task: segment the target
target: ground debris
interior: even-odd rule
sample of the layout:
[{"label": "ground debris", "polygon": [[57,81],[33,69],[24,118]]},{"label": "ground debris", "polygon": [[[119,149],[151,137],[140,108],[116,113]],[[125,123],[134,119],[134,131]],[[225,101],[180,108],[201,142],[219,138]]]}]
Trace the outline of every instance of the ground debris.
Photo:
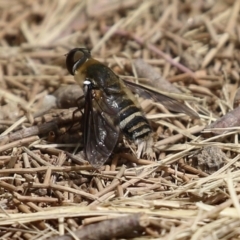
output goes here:
[{"label": "ground debris", "polygon": [[[0,170],[0,239],[47,239],[54,236],[76,237],[78,231],[88,235],[94,232],[101,234],[109,233],[112,238],[130,238],[131,226],[123,222],[134,217],[137,229],[143,217],[148,223],[131,237],[140,239],[155,238],[160,239],[239,239],[239,196],[240,192],[239,167],[239,81],[240,77],[239,18],[240,1],[236,0],[176,1],[154,0],[148,1],[126,0],[84,0],[58,1],[0,0]],[[90,49],[93,57],[104,63],[126,81],[150,85],[158,91],[165,91],[168,95],[187,105],[195,115],[187,116],[180,109],[167,109],[162,100],[145,99],[144,94],[138,93],[140,103],[153,130],[153,159],[144,153],[138,159],[136,145],[122,139],[105,165],[96,170],[86,161],[83,151],[82,121],[83,91],[69,74],[65,65],[66,54],[74,47],[86,47]],[[119,226],[125,235],[112,234]],[[115,230],[111,228],[116,220]]]},{"label": "ground debris", "polygon": [[215,172],[221,168],[226,160],[227,157],[226,156],[219,147],[215,146],[207,146],[202,149],[196,154],[194,154],[193,161],[193,166],[196,167],[209,174],[211,174]]}]

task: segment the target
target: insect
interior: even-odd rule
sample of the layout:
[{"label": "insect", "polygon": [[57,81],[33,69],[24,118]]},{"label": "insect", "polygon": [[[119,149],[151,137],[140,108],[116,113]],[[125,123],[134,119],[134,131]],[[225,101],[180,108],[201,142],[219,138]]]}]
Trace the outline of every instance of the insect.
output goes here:
[{"label": "insect", "polygon": [[183,104],[176,100],[159,93],[148,87],[123,80],[118,76],[108,67],[102,63],[91,57],[90,51],[85,48],[74,48],[67,53],[66,62],[67,68],[70,74],[74,75],[75,81],[83,88],[85,101],[84,107],[83,126],[83,139],[84,151],[87,159],[92,166],[97,168],[103,165],[111,155],[118,142],[120,133],[122,133],[126,138],[139,144],[150,139],[152,131],[148,121],[143,113],[135,96],[132,91],[136,92],[142,96],[153,99],[160,102],[172,111],[183,112],[193,117],[197,116],[195,112]]}]

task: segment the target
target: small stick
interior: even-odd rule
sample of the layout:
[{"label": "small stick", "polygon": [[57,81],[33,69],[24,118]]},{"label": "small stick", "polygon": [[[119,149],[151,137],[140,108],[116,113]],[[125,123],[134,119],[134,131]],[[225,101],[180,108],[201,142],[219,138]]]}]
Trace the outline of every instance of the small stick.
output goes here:
[{"label": "small stick", "polygon": [[83,191],[74,189],[66,186],[61,186],[56,184],[50,183],[50,188],[61,191],[71,192],[79,195],[88,199],[92,200],[96,200],[98,198],[93,195]]},{"label": "small stick", "polygon": [[17,190],[17,189],[14,185],[7,183],[3,181],[0,181],[0,187],[1,187],[11,192],[16,192]]},{"label": "small stick", "polygon": [[40,165],[36,160],[32,159],[31,163],[34,168],[40,168],[41,166]]},{"label": "small stick", "polygon": [[[44,166],[40,167],[27,169],[0,169],[0,175],[3,174],[11,174],[15,173],[22,174],[35,174],[38,172],[46,172],[46,170],[50,167],[48,166]],[[56,166],[50,166],[52,172],[68,172],[75,171],[88,170],[92,170],[95,169],[91,166],[66,166],[62,167]]]},{"label": "small stick", "polygon": [[145,169],[135,178],[132,179],[126,182],[121,185],[123,189],[127,189],[126,188],[135,184],[143,179],[147,176],[156,171],[156,168],[153,167],[153,168],[145,170]]},{"label": "small stick", "polygon": [[33,209],[34,210],[39,212],[44,211],[41,207],[37,206],[35,203],[31,202],[26,202],[26,205]]},{"label": "small stick", "polygon": [[227,32],[232,35],[233,33],[234,35],[234,30],[236,26],[238,17],[239,15],[240,2],[239,0],[235,0],[237,1],[234,1],[234,5],[232,7],[232,13],[231,13],[229,18],[228,21],[226,29],[226,33]]},{"label": "small stick", "polygon": [[31,167],[27,153],[23,153],[22,156],[23,158],[24,168],[30,168]]},{"label": "small stick", "polygon": [[115,171],[116,168],[118,163],[119,155],[115,155],[111,163],[110,170],[111,171]]},{"label": "small stick", "polygon": [[215,43],[218,43],[218,37],[214,28],[211,21],[210,20],[207,16],[203,16],[203,21],[212,39]]},{"label": "small stick", "polygon": [[117,186],[116,195],[119,197],[123,197],[124,195],[123,189],[121,185],[119,185]]},{"label": "small stick", "polygon": [[4,166],[8,164],[12,157],[10,156],[1,156],[5,158],[2,160],[0,160],[0,166]]},{"label": "small stick", "polygon": [[95,183],[99,192],[102,191],[103,191],[104,188],[103,187],[102,183],[98,177],[94,177],[93,180]]},{"label": "small stick", "polygon": [[230,37],[228,33],[224,33],[220,38],[218,42],[218,46],[217,44],[216,48],[212,48],[206,55],[202,63],[201,69],[202,67],[202,69],[206,68],[207,65],[212,61],[215,56],[229,39],[229,37]]},{"label": "small stick", "polygon": [[[164,139],[157,142],[156,143],[154,147],[156,147],[156,148],[162,145],[172,144],[176,142],[177,141],[178,141],[184,137],[186,136],[184,135],[179,133],[179,134],[174,135]],[[194,127],[187,129],[186,132],[189,132],[191,134],[195,134],[200,132],[206,127],[204,126],[194,126]]]},{"label": "small stick", "polygon": [[[101,171],[101,175],[97,175],[100,176],[107,176],[108,178],[112,177],[110,178],[114,178],[114,176],[119,172],[117,171]],[[136,172],[134,171],[125,171],[123,175],[126,176],[136,176]],[[121,153],[120,152],[119,156],[123,156],[125,154]],[[129,157],[133,155],[129,154],[126,156],[130,156]]]},{"label": "small stick", "polygon": [[180,168],[181,168],[192,173],[202,177],[206,177],[210,175],[202,171],[190,166],[185,163],[183,159],[180,159],[178,163]]},{"label": "small stick", "polygon": [[126,160],[130,161],[134,163],[137,163],[139,165],[148,165],[153,163],[152,161],[143,159],[139,159],[135,156],[127,153],[119,153],[119,156],[124,159],[128,159]]},{"label": "small stick", "polygon": [[33,196],[35,197],[29,196],[23,196],[19,194],[16,192],[13,193],[13,194],[16,198],[17,199],[22,202],[37,202],[50,203],[54,203],[58,202],[58,198],[49,197],[45,197]]},{"label": "small stick", "polygon": [[29,137],[18,140],[11,143],[6,144],[2,146],[0,146],[0,152],[6,151],[7,150],[11,148],[18,147],[16,146],[21,146],[27,144],[31,143],[29,142],[33,142],[40,139],[39,138],[38,136],[31,136],[33,137]]},{"label": "small stick", "polygon": [[48,168],[46,172],[43,184],[48,185],[49,184],[52,172],[51,168]]},{"label": "small stick", "polygon": [[126,169],[126,166],[122,165],[122,166],[115,178],[110,185],[103,189],[102,191],[95,194],[96,197],[100,197],[105,194],[111,191],[117,187],[120,183],[119,179],[123,176]]},{"label": "small stick", "polygon": [[35,177],[31,176],[33,175],[27,174],[23,174],[23,175],[27,182],[34,182]]},{"label": "small stick", "polygon": [[58,190],[54,190],[54,193],[57,197],[60,202],[62,202],[64,199],[64,195],[62,194],[63,193]]},{"label": "small stick", "polygon": [[180,82],[188,81],[190,78],[191,80],[191,78],[188,73],[184,73],[180,74],[167,78],[167,81],[171,83],[174,82],[175,82],[182,81]]},{"label": "small stick", "polygon": [[41,158],[40,159],[39,155],[36,155],[36,154],[25,147],[22,147],[22,148],[25,152],[39,163],[42,165],[47,166],[51,166],[51,164],[47,162]]},{"label": "small stick", "polygon": [[[27,213],[32,213],[26,205],[21,203],[18,199],[14,198],[13,197],[13,202],[19,210],[20,212]],[[39,229],[45,229],[46,227],[46,226],[44,222],[45,221],[38,221],[37,220],[36,225]]]}]

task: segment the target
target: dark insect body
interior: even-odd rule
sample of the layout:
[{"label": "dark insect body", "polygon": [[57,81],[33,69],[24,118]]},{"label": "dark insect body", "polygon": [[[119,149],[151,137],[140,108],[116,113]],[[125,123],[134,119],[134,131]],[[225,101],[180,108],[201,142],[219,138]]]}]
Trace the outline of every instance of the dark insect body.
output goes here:
[{"label": "dark insect body", "polygon": [[132,91],[134,91],[149,98],[159,101],[171,110],[179,112],[184,112],[196,118],[196,113],[181,103],[176,100],[159,93],[148,87],[124,81],[109,68],[102,63],[91,57],[90,51],[85,48],[74,48],[67,54],[66,63],[67,68],[70,74],[74,75],[76,82],[83,87],[85,100],[84,111],[84,129],[83,133],[84,141],[84,150],[87,159],[91,165],[97,168],[103,165],[112,153],[118,142],[120,132],[127,138],[139,144],[150,139],[152,131],[148,121],[142,111],[137,100]]}]

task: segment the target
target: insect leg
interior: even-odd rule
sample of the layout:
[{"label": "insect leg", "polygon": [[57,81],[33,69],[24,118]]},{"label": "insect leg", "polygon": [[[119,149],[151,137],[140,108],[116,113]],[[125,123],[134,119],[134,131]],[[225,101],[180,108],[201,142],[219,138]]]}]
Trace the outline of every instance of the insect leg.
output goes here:
[{"label": "insect leg", "polygon": [[152,160],[156,159],[156,156],[154,151],[153,150],[153,137],[151,133],[148,138],[143,141],[136,142],[137,146],[137,158],[139,158],[142,156],[140,155],[144,155],[148,158],[146,159]]},{"label": "insect leg", "polygon": [[67,131],[69,131],[73,128],[75,120],[74,122],[74,120],[76,113],[80,111],[83,116],[82,108],[83,110],[85,102],[85,98],[86,97],[83,96],[79,97],[76,101],[77,109],[74,110],[72,116],[73,121],[71,125],[70,126]]}]

